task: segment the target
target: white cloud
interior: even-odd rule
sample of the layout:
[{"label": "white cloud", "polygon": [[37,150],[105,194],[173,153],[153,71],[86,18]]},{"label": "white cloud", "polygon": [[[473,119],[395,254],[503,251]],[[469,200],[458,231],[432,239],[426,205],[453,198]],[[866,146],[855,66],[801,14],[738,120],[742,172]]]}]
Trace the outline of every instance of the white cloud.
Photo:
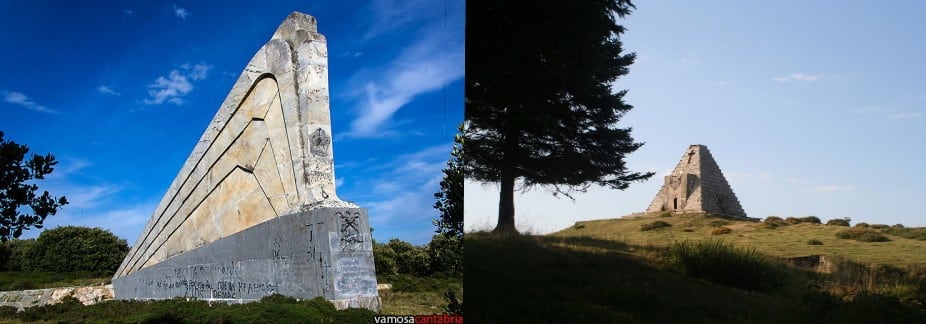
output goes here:
[{"label": "white cloud", "polygon": [[173,5],[173,8],[176,16],[184,20],[191,14],[184,8]]},{"label": "white cloud", "polygon": [[890,119],[895,119],[893,120],[902,119],[910,119],[917,118],[921,116],[921,114],[917,112],[898,112],[900,113],[895,113],[890,115]]},{"label": "white cloud", "polygon": [[[408,34],[413,33],[417,36],[412,42],[398,45],[405,48],[395,58],[379,67],[360,71],[352,77],[347,88],[355,89],[350,95],[355,96],[357,104],[355,109],[357,116],[352,122],[348,132],[340,134],[336,137],[379,137],[392,134],[390,121],[396,112],[420,95],[439,90],[453,82],[462,78],[464,73],[463,34],[456,31],[463,30],[463,15],[445,15],[443,10],[449,10],[446,6],[459,6],[462,11],[462,5],[454,2],[447,4],[424,0],[399,1],[395,0],[377,0],[365,9],[371,13],[374,20],[364,40],[393,32]],[[364,49],[367,53],[373,49]]]},{"label": "white cloud", "polygon": [[825,194],[837,192],[849,192],[854,191],[854,187],[847,185],[823,185],[819,186],[816,186],[811,189],[817,193]]},{"label": "white cloud", "polygon": [[386,123],[398,110],[418,96],[441,88],[463,77],[463,47],[446,44],[441,38],[432,37],[410,47],[390,64],[388,70],[377,75],[382,77],[367,82],[364,88],[365,101],[361,103],[359,108],[360,114],[351,124],[350,137],[376,137],[386,133]]},{"label": "white cloud", "polygon": [[186,75],[187,75],[194,80],[200,80],[205,79],[208,75],[208,71],[213,67],[203,63],[192,65],[192,66],[188,63],[180,66],[187,71]]},{"label": "white cloud", "polygon": [[775,81],[780,82],[801,81],[805,81],[809,82],[821,80],[823,76],[819,74],[812,74],[794,73],[787,76],[777,77],[773,78]]},{"label": "white cloud", "polygon": [[[363,197],[358,204],[369,209],[371,226],[377,229],[377,233],[386,237],[396,237],[397,233],[402,233],[403,240],[411,240],[403,233],[407,233],[425,243],[433,233],[433,227],[429,226],[430,220],[438,216],[438,212],[433,208],[434,200],[433,194],[439,190],[439,183],[443,176],[441,171],[449,156],[452,143],[424,148],[419,151],[400,155],[366,170],[377,172],[375,177],[363,180],[362,187],[373,188],[367,197]],[[422,231],[422,224],[428,224]]]},{"label": "white cloud", "polygon": [[208,75],[208,71],[213,67],[203,63],[191,65],[189,63],[181,65],[182,72],[179,70],[172,70],[167,77],[161,76],[156,79],[153,83],[148,85],[148,89],[149,97],[142,100],[146,104],[162,104],[166,102],[180,105],[184,103],[183,97],[195,88],[189,79],[196,81],[205,79]]},{"label": "white cloud", "polygon": [[28,109],[33,110],[38,112],[53,113],[59,113],[58,111],[49,108],[43,105],[38,104],[30,99],[24,94],[19,92],[11,91],[0,91],[3,95],[5,102],[14,104],[22,106]]},{"label": "white cloud", "polygon": [[121,96],[121,93],[114,90],[105,85],[101,85],[96,88],[99,93],[109,95],[117,96]]}]

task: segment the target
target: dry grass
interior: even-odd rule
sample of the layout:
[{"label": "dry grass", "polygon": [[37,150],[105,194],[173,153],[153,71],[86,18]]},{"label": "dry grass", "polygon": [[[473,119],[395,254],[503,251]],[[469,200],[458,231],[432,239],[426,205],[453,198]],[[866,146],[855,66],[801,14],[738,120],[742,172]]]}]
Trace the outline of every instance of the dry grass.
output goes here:
[{"label": "dry grass", "polygon": [[[734,233],[724,235],[724,240],[740,247],[753,248],[762,253],[776,257],[792,257],[812,255],[849,256],[854,260],[864,263],[904,266],[926,267],[926,241],[896,237],[892,237],[890,242],[861,242],[836,238],[836,233],[847,228],[842,226],[803,223],[772,228],[766,228],[762,223],[749,221],[736,221],[727,219],[728,224],[723,226],[730,228]],[[581,222],[574,226],[549,235],[553,237],[584,236],[597,239],[619,241],[631,245],[664,247],[673,242],[687,240],[698,241],[709,239],[712,230],[711,223],[718,219],[699,215],[675,215],[671,217],[652,218],[648,217],[589,221]],[[667,222],[673,226],[656,231],[639,231],[642,225],[652,222],[656,219]],[[823,245],[810,245],[806,243],[812,238],[821,241]]]}]

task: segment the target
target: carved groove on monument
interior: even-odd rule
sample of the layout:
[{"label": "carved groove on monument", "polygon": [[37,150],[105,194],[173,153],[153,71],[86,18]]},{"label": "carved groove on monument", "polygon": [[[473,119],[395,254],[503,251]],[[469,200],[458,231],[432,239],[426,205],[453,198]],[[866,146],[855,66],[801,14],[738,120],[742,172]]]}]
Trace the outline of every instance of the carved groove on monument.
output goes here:
[{"label": "carved groove on monument", "polygon": [[[291,157],[291,147],[280,102],[279,91],[276,80],[272,76],[266,75],[255,82],[227,123],[218,132],[215,137],[165,209],[155,218],[155,223],[163,226],[152,228],[137,245],[144,248],[136,253],[125,270],[136,270],[161,261],[169,257],[226,236],[276,216],[296,202],[295,187],[295,169]],[[219,196],[229,196],[231,190],[248,193],[237,204],[230,204],[223,210],[204,210],[199,207],[216,195],[218,189]],[[175,246],[164,247],[174,235],[198,238]],[[240,212],[268,206],[274,213],[270,215],[254,212]],[[235,174],[235,170],[243,171],[248,169],[252,170],[251,179]],[[238,228],[223,228],[222,224],[236,224]],[[225,217],[235,217],[240,222],[229,222]],[[267,129],[283,130],[272,135]],[[207,225],[210,221],[214,225],[211,232]],[[258,98],[254,93],[270,94]],[[268,147],[273,154],[264,154]],[[190,219],[192,224],[183,227]]]},{"label": "carved groove on monument", "polygon": [[324,36],[318,33],[315,18],[295,11],[287,17],[269,40],[250,60],[164,196],[141,234],[113,278],[113,285],[118,299],[154,299],[189,297],[240,302],[257,300],[274,292],[303,299],[323,295],[339,308],[360,307],[379,309],[368,217],[364,209],[336,198],[327,74],[327,48]]}]

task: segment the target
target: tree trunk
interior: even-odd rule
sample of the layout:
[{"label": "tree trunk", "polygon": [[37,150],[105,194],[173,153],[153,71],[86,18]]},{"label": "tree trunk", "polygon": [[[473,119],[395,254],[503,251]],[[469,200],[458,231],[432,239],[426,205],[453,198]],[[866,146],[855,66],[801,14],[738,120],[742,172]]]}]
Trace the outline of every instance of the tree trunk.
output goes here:
[{"label": "tree trunk", "polygon": [[515,178],[512,171],[504,171],[500,183],[500,194],[499,207],[498,222],[496,227],[493,232],[500,233],[518,233],[515,227],[514,216],[515,212],[514,207],[514,186]]}]

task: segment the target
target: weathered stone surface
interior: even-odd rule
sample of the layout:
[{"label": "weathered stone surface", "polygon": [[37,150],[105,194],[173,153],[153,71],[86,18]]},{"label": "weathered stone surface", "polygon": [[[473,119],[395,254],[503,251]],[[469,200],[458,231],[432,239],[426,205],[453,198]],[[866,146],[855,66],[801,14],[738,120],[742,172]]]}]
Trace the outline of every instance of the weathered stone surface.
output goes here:
[{"label": "weathered stone surface", "polygon": [[369,227],[365,211],[359,208],[317,208],[310,211],[281,216],[171,258],[114,281],[116,296],[121,299],[164,299],[178,296],[211,301],[243,302],[252,301],[277,293],[300,298],[323,296],[339,307],[363,307],[379,310],[377,284],[373,267],[372,240],[369,232],[361,229]]},{"label": "weathered stone surface", "polygon": [[[150,268],[155,272],[166,267],[181,268],[203,262],[191,256],[208,257],[199,251],[216,251],[212,244],[243,236],[238,235],[258,225],[289,215],[308,211],[344,208],[361,211],[362,223],[366,224],[366,213],[353,204],[339,200],[335,191],[328,86],[327,47],[325,37],[318,33],[315,18],[294,11],[280,26],[269,41],[252,58],[174,180],[138,239],[114,276],[117,298],[169,298],[175,296],[207,297],[177,290],[160,290],[156,293],[123,295],[129,290],[118,287],[123,283],[136,282],[140,279],[121,280]],[[293,272],[308,266],[293,267],[289,265],[272,263],[242,271],[267,273],[269,269],[315,281],[316,272]],[[331,299],[343,299],[335,289],[330,296],[324,291],[293,287],[281,290],[292,292],[297,297],[327,296]],[[250,243],[244,242],[229,249],[266,249],[261,240]],[[232,253],[221,261],[228,264],[249,264],[251,259],[236,259],[241,255]],[[349,262],[340,259],[341,254],[332,252],[323,257],[331,264]],[[372,273],[372,256],[358,266]],[[350,235],[370,237],[366,225]],[[298,284],[294,282],[273,281],[281,285]],[[250,296],[229,299],[250,300]],[[248,252],[269,253],[267,249]],[[285,277],[289,280],[303,280],[295,277]],[[303,289],[316,295],[302,294]],[[363,302],[367,307],[375,303]],[[342,286],[349,290],[352,284]],[[373,294],[375,298],[375,276]]]},{"label": "weathered stone surface", "polygon": [[747,218],[747,216],[736,196],[706,146],[702,145],[691,145],[686,152],[671,174],[665,177],[665,182],[647,209],[647,212],[671,211],[675,212],[708,213]]},{"label": "weathered stone surface", "polygon": [[0,306],[10,306],[15,307],[19,310],[30,307],[48,305],[60,303],[62,299],[69,296],[75,298],[83,304],[88,305],[94,304],[101,301],[112,299],[114,295],[112,285],[102,285],[98,286],[71,287],[13,291],[6,291],[0,292]]}]

